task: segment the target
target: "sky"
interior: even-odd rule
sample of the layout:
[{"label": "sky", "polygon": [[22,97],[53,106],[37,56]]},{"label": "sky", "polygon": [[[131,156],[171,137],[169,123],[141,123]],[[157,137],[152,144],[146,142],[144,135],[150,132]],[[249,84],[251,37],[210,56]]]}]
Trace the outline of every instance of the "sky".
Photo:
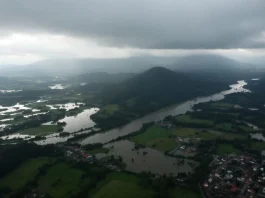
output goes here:
[{"label": "sky", "polygon": [[242,61],[252,60],[256,58],[265,57],[265,0],[155,0],[35,0],[0,0],[0,65],[19,64],[27,64],[44,59],[57,58],[124,58],[134,56],[152,55],[157,56],[180,56],[192,54],[209,53],[219,54]]}]

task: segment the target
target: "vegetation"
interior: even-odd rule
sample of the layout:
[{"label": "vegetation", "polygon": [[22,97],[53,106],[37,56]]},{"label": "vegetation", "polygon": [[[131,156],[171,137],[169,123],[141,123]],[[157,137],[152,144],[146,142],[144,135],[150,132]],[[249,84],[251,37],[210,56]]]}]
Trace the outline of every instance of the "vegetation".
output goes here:
[{"label": "vegetation", "polygon": [[210,132],[206,130],[201,130],[189,128],[180,128],[173,131],[173,133],[174,135],[182,137],[194,138],[198,138],[207,140],[211,140],[216,139],[219,135],[218,133]]},{"label": "vegetation", "polygon": [[238,154],[242,153],[241,152],[241,151],[233,147],[233,145],[229,144],[218,144],[217,147],[216,154],[219,155],[224,155],[233,153]]},{"label": "vegetation", "polygon": [[234,129],[233,130],[233,125],[230,123],[223,123],[219,124],[215,125],[215,126],[218,130],[229,131],[233,131]]},{"label": "vegetation", "polygon": [[98,149],[93,149],[88,151],[89,154],[94,155],[98,154],[99,153],[108,153],[109,151],[109,149],[107,148],[96,148]]},{"label": "vegetation", "polygon": [[[112,113],[111,115],[103,112],[103,110],[92,116],[91,118],[98,123],[101,128],[110,128],[119,125],[123,125],[141,116],[169,105],[179,103],[198,96],[207,95],[227,88],[227,85],[222,83],[199,79],[196,76],[177,73],[162,67],[154,67],[141,74],[134,77],[120,84],[111,85],[107,86],[100,91],[97,96],[98,98],[102,99],[103,106],[107,106],[109,110],[105,111]],[[185,83],[185,87],[181,86]],[[109,108],[108,105],[112,105]]]},{"label": "vegetation", "polygon": [[19,131],[19,133],[29,135],[43,136],[58,132],[59,132],[60,127],[59,127],[56,125],[41,125],[41,126],[33,128],[30,128]]},{"label": "vegetation", "polygon": [[196,191],[193,191],[190,189],[183,188],[177,187],[169,191],[170,198],[181,198],[179,197],[184,198],[202,198],[202,197],[201,193]]},{"label": "vegetation", "polygon": [[47,193],[51,196],[55,198],[66,197],[71,197],[72,195],[76,195],[77,193],[81,191],[82,186],[85,186],[90,181],[89,178],[84,176],[84,172],[80,170],[73,168],[67,164],[65,163],[61,163],[55,165],[48,169],[47,173],[45,175],[40,178],[38,186],[39,186],[40,191]]},{"label": "vegetation", "polygon": [[186,124],[192,124],[211,126],[215,123],[214,122],[210,120],[197,119],[192,117],[189,115],[179,115],[181,116],[177,116],[176,119],[178,122]]},{"label": "vegetation", "polygon": [[108,175],[107,175],[106,179],[101,183],[101,186],[98,191],[93,197],[96,198],[103,198],[107,197],[114,198],[121,198],[125,197],[132,198],[149,198],[153,197],[155,193],[150,189],[149,190],[138,185],[140,179],[132,175],[124,173],[112,173]]},{"label": "vegetation", "polygon": [[105,114],[109,116],[109,115],[113,115],[115,112],[119,110],[119,105],[115,104],[111,104],[109,105],[108,105],[104,107],[103,107],[101,111]]},{"label": "vegetation", "polygon": [[234,107],[234,105],[229,103],[221,102],[215,102],[211,103],[211,105],[212,108],[223,109],[230,109]]},{"label": "vegetation", "polygon": [[252,141],[249,145],[249,147],[251,150],[255,150],[260,151],[265,150],[265,142],[256,141]]},{"label": "vegetation", "polygon": [[14,191],[25,186],[28,182],[32,181],[37,174],[39,169],[45,165],[50,163],[54,160],[52,158],[42,157],[38,157],[40,158],[36,158],[30,159],[25,162],[20,166],[13,171],[5,177],[0,180],[0,187],[6,187],[11,189]]},{"label": "vegetation", "polygon": [[130,139],[138,144],[153,148],[157,149],[161,151],[168,151],[173,149],[177,146],[176,141],[172,138],[170,138],[168,133],[166,129],[154,126],[152,126],[145,130],[144,132],[137,135]]}]

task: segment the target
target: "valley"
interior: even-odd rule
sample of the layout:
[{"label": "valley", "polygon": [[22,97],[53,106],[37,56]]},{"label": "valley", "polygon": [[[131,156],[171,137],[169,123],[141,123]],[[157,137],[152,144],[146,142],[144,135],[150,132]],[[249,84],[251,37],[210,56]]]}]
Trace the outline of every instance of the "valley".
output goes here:
[{"label": "valley", "polygon": [[[31,92],[34,99],[23,99],[21,103],[16,104],[16,100],[12,103],[4,99],[12,93],[11,98],[22,97],[26,90],[10,93],[3,93],[5,97],[0,98],[5,102],[0,113],[2,117],[1,147],[37,147],[35,154],[21,154],[21,160],[15,162],[10,174],[3,173],[4,177],[0,181],[0,189],[7,198],[21,194],[29,196],[36,192],[38,196],[64,197],[87,196],[104,197],[107,192],[117,186],[124,188],[124,192],[111,191],[112,196],[118,197],[133,189],[138,196],[151,197],[163,193],[172,198],[180,195],[194,197],[199,197],[208,192],[201,182],[207,179],[207,173],[212,170],[210,165],[214,159],[213,155],[230,159],[229,156],[251,155],[258,159],[262,158],[261,153],[265,148],[263,133],[264,123],[262,119],[264,108],[262,86],[264,82],[262,78],[258,80],[241,80],[228,86],[225,82],[216,82],[201,79],[197,76],[178,74],[166,69],[156,67],[120,83],[96,84],[92,83],[82,84],[75,83],[71,85],[70,81],[53,83],[52,88],[38,90]],[[10,185],[10,180],[22,171],[26,171],[28,165],[33,172],[22,177],[22,181],[17,183],[14,187]],[[72,174],[74,178],[71,182],[62,175],[63,170]],[[156,185],[165,185],[160,190],[156,189]],[[53,150],[50,154],[46,153],[47,148]],[[7,155],[6,163],[12,163],[9,158]],[[259,189],[252,193],[260,193]],[[38,149],[44,149],[41,153]]]}]

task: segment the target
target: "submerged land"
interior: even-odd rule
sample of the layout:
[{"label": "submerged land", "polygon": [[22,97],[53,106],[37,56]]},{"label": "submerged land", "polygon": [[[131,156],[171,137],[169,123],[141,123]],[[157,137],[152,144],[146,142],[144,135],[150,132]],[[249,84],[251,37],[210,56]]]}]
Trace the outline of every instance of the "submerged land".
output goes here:
[{"label": "submerged land", "polygon": [[206,197],[263,197],[265,190],[264,176],[265,124],[264,119],[265,109],[264,105],[265,97],[263,90],[265,80],[262,76],[258,79],[248,75],[234,76],[224,79],[214,77],[215,73],[199,75],[175,72],[161,67],[155,67],[139,74],[122,74],[121,81],[116,81],[117,76],[108,78],[107,83],[102,81],[85,82],[85,75],[75,79],[58,78],[34,85],[34,79],[29,83],[17,83],[13,78],[9,83],[10,89],[18,91],[0,93],[1,108],[0,115],[1,119],[0,160],[1,164],[0,177],[0,197],[50,197],[55,198],[66,197],[133,197],[185,197],[189,198]]}]

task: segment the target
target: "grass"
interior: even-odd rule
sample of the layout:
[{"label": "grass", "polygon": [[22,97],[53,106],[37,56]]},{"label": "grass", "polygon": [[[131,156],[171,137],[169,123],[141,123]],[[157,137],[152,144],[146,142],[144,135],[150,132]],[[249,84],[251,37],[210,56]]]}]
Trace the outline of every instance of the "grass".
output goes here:
[{"label": "grass", "polygon": [[109,151],[109,149],[107,148],[96,148],[98,149],[89,150],[88,153],[92,155],[95,155],[99,153],[108,153]]},{"label": "grass", "polygon": [[219,102],[215,102],[211,104],[211,107],[221,109],[228,109],[233,108],[234,105],[232,104]]},{"label": "grass", "polygon": [[233,145],[229,144],[219,144],[218,143],[217,148],[216,154],[219,155],[224,155],[233,153],[238,154],[242,153],[241,152],[241,151],[233,147]]},{"label": "grass", "polygon": [[48,135],[53,133],[58,132],[58,128],[60,128],[56,125],[41,125],[41,126],[34,128],[30,128],[20,131],[19,132],[19,133],[29,135],[34,135],[43,136]]},{"label": "grass", "polygon": [[180,188],[181,187],[177,187],[169,191],[169,197],[172,198],[202,198],[201,194],[198,192],[191,191],[190,189]]},{"label": "grass", "polygon": [[0,186],[3,187],[7,187],[13,190],[13,191],[23,187],[24,186],[30,181],[34,179],[34,178],[38,172],[38,169],[46,164],[50,163],[52,160],[52,158],[40,158],[42,157],[38,158],[31,159],[27,161],[17,168],[7,176],[0,180]]},{"label": "grass", "polygon": [[117,111],[120,109],[119,105],[115,104],[111,104],[106,106],[102,109],[102,112],[104,112],[104,114],[108,115],[112,115]]},{"label": "grass", "polygon": [[209,120],[201,119],[197,119],[193,118],[189,115],[179,115],[181,116],[177,116],[176,119],[178,121],[182,123],[193,124],[199,124],[208,126],[212,126],[214,123],[213,121]]},{"label": "grass", "polygon": [[233,125],[230,123],[227,122],[225,123],[215,125],[215,129],[216,128],[220,130],[227,131],[233,131],[234,129],[233,130]]},{"label": "grass", "polygon": [[109,182],[109,181],[116,180],[124,182],[128,182],[135,183],[139,182],[139,178],[134,175],[130,174],[117,172],[112,172],[114,173],[109,173],[106,178],[105,180]]},{"label": "grass", "polygon": [[174,139],[169,137],[168,133],[166,129],[154,126],[150,127],[142,133],[131,138],[133,139],[130,139],[138,144],[143,145],[147,147],[152,147],[158,150],[162,151],[166,151],[174,149],[177,145]]},{"label": "grass", "polygon": [[227,133],[211,130],[206,129],[208,130],[203,131],[199,129],[191,128],[178,128],[171,132],[173,132],[173,134],[179,137],[190,138],[198,138],[206,140],[213,140],[219,138],[227,139],[228,140],[240,139],[244,139],[247,137],[245,136],[229,133]]},{"label": "grass", "polygon": [[240,125],[242,126],[239,126],[239,128],[246,132],[255,132],[256,130],[249,126],[244,125]]},{"label": "grass", "polygon": [[260,142],[254,141],[256,142],[251,142],[250,146],[248,147],[251,149],[261,151],[265,149],[265,142]]},{"label": "grass", "polygon": [[91,197],[96,198],[106,198],[104,197],[113,198],[122,198],[126,197],[127,198],[149,198],[153,197],[155,193],[153,191],[143,188],[138,185],[139,180],[136,176],[124,173],[111,173],[109,174],[108,174],[105,180],[98,185],[98,189],[94,196]]},{"label": "grass", "polygon": [[136,98],[132,98],[126,101],[126,106],[131,107],[133,107],[134,106],[136,102]]},{"label": "grass", "polygon": [[89,180],[88,178],[81,178],[84,174],[84,172],[80,170],[73,168],[69,165],[65,163],[61,163],[53,166],[54,167],[49,168],[46,174],[47,175],[42,176],[39,181],[39,187],[40,191],[44,193],[48,193],[51,197],[57,198],[66,197],[64,198],[70,197],[76,194],[81,190],[82,186],[88,184]]},{"label": "grass", "polygon": [[215,139],[219,136],[218,134],[206,131],[200,131],[195,129],[189,128],[179,128],[175,130],[174,129],[173,134],[175,134],[177,136],[191,138],[198,138],[207,140],[211,140]]}]

